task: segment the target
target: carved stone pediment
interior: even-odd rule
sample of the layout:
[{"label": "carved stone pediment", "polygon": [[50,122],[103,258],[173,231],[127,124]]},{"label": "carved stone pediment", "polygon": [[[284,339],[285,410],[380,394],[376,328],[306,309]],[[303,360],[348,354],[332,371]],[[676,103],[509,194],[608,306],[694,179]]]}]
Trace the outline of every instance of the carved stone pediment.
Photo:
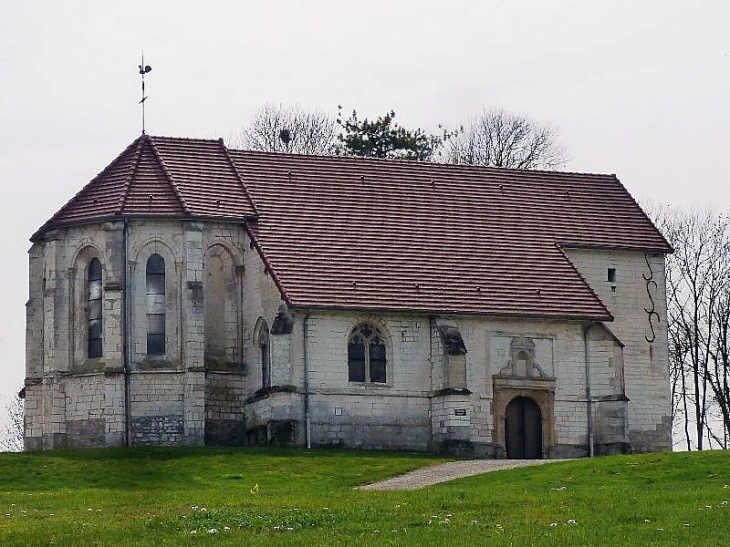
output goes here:
[{"label": "carved stone pediment", "polygon": [[498,377],[515,378],[549,378],[535,360],[535,344],[532,339],[524,337],[514,337],[510,344],[510,356],[507,365],[499,370]]}]

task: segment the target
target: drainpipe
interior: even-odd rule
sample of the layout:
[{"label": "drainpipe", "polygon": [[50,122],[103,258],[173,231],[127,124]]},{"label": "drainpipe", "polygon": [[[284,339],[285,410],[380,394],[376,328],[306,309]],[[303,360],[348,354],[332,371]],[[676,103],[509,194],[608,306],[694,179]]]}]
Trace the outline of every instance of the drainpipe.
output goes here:
[{"label": "drainpipe", "polygon": [[125,426],[125,447],[131,447],[131,435],[130,431],[131,423],[130,398],[130,372],[129,361],[131,342],[129,317],[131,313],[129,309],[131,300],[129,293],[127,269],[128,271],[128,220],[125,216],[123,231],[122,283],[123,289],[122,326],[124,340],[122,345],[123,355],[124,392]]},{"label": "drainpipe", "polygon": [[596,322],[590,322],[583,330],[585,362],[585,367],[586,385],[585,387],[587,403],[587,425],[589,448],[589,457],[594,458],[594,438],[593,415],[591,388],[590,363],[589,342],[588,336],[590,329],[596,325]]},{"label": "drainpipe", "polygon": [[435,389],[434,382],[434,369],[435,365],[433,332],[435,319],[433,316],[429,316],[428,320],[429,332],[429,363],[430,367],[429,375],[430,373],[429,398],[429,412],[428,414],[430,422],[429,433],[429,443],[431,447],[435,449],[434,434],[433,407],[433,403],[434,401],[433,396],[437,390]]},{"label": "drainpipe", "polygon": [[311,310],[307,310],[306,314],[303,321],[303,350],[304,372],[304,403],[305,425],[305,439],[307,449],[311,449],[311,427],[309,407],[309,388],[308,353],[307,349],[308,343],[308,321],[311,315]]}]

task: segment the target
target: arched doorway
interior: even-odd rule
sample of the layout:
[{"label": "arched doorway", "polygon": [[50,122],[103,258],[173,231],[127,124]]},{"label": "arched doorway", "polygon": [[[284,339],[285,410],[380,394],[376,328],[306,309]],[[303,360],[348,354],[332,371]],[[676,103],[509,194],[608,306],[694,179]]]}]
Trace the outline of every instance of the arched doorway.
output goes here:
[{"label": "arched doorway", "polygon": [[505,414],[505,437],[507,458],[514,459],[542,459],[542,415],[538,404],[529,397],[516,397],[508,404]]}]

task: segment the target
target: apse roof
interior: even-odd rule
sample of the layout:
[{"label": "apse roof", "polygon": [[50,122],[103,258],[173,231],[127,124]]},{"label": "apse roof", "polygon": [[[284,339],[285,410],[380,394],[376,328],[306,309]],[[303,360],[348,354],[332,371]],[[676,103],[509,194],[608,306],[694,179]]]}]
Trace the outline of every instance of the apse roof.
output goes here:
[{"label": "apse roof", "polygon": [[46,223],[32,239],[47,229],[56,226],[87,222],[122,216],[169,217],[182,216],[204,218],[235,219],[239,220],[256,216],[256,211],[230,158],[228,150],[220,140],[184,139],[142,135],[131,144],[108,166],[83,188]]}]

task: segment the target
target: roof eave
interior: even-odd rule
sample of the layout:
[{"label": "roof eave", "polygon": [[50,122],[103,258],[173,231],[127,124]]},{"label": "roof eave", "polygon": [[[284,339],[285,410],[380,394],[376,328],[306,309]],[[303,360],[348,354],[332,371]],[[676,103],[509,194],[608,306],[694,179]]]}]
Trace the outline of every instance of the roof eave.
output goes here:
[{"label": "roof eave", "polygon": [[235,216],[212,216],[189,214],[191,215],[169,214],[122,213],[91,218],[86,218],[82,220],[57,223],[49,221],[39,228],[30,238],[30,242],[34,243],[41,239],[46,233],[54,229],[88,225],[117,220],[130,219],[171,220],[196,220],[212,222],[227,222],[243,224],[248,221],[255,221],[259,218],[253,215]]},{"label": "roof eave", "polygon": [[671,246],[663,247],[645,246],[647,247],[635,246],[596,244],[579,243],[559,241],[556,243],[560,248],[567,249],[585,249],[596,250],[640,252],[646,252],[666,254],[670,254],[674,252],[674,250]]},{"label": "roof eave", "polygon": [[562,314],[506,312],[492,312],[484,310],[442,309],[420,308],[395,308],[384,306],[374,306],[322,305],[303,302],[305,303],[291,303],[290,308],[298,310],[348,311],[370,313],[374,312],[383,313],[414,313],[431,316],[442,315],[463,315],[475,317],[483,317],[512,319],[516,318],[570,321],[597,321],[614,322],[614,317],[609,314],[586,315],[580,314]]}]

